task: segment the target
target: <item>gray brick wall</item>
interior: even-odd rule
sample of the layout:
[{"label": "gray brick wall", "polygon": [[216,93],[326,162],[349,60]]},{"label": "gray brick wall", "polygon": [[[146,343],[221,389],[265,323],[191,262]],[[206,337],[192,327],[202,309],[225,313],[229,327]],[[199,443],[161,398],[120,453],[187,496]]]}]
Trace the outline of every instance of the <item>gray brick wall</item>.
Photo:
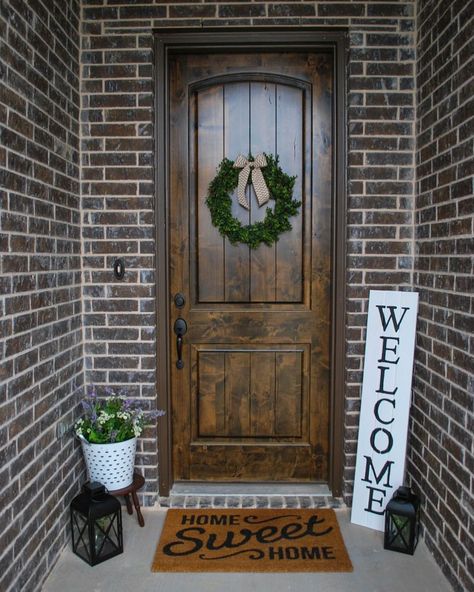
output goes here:
[{"label": "gray brick wall", "polygon": [[[354,469],[368,289],[412,286],[414,142],[414,71],[415,65],[414,2],[238,2],[165,2],[158,0],[143,2],[88,0],[83,1],[82,78],[82,166],[86,380],[101,386],[110,383],[118,390],[130,392],[152,404],[155,397],[154,250],[153,124],[152,105],[152,27],[175,26],[273,25],[347,27],[350,32],[349,91],[348,293],[347,388],[345,446],[345,497],[350,502]],[[149,430],[137,458],[147,477],[147,504],[155,500],[157,488],[157,463],[155,433]],[[125,282],[114,282],[111,270],[114,256],[125,257],[128,270]]]},{"label": "gray brick wall", "polygon": [[[56,439],[57,421],[71,422],[83,380],[81,301],[83,297],[86,382],[140,398],[151,408],[155,403],[155,324],[152,39],[152,27],[272,25],[342,27],[351,31],[348,71],[348,217],[345,472],[345,500],[350,503],[354,470],[368,291],[372,288],[414,288],[420,291],[420,313],[408,471],[414,488],[423,492],[425,538],[456,590],[472,589],[472,557],[473,389],[469,361],[472,349],[472,177],[467,161],[472,153],[471,100],[467,85],[472,2],[421,0],[418,4],[418,61],[415,57],[415,1],[321,2],[189,2],[97,0],[6,0],[0,7],[0,175],[0,243],[3,254],[0,283],[0,364],[2,424],[0,428],[1,500],[0,589],[33,590],[53,564],[66,539],[66,507],[83,477],[83,463],[71,437]],[[154,503],[157,493],[156,431],[150,427],[140,441],[137,461],[146,474],[145,504]],[[113,281],[112,266],[115,256],[124,256],[128,272],[122,282]],[[417,87],[418,125],[415,131],[415,81]],[[81,295],[81,231],[83,270]],[[415,153],[417,184],[414,199]]]},{"label": "gray brick wall", "polygon": [[67,535],[68,505],[83,470],[79,454],[71,437],[56,438],[57,421],[71,422],[77,394],[83,385],[81,315],[81,256],[79,177],[79,4],[77,0],[47,2],[15,0],[4,0],[0,5],[0,246],[2,254],[0,277],[0,589],[26,592],[38,588],[64,545]]},{"label": "gray brick wall", "polygon": [[414,486],[423,492],[425,540],[456,590],[474,590],[473,437],[474,426],[473,329],[473,166],[473,62],[472,39],[474,8],[473,2],[422,0],[418,6],[417,98],[418,107],[417,144],[416,251],[414,284],[420,295],[420,304],[414,388],[414,402],[409,472]]}]

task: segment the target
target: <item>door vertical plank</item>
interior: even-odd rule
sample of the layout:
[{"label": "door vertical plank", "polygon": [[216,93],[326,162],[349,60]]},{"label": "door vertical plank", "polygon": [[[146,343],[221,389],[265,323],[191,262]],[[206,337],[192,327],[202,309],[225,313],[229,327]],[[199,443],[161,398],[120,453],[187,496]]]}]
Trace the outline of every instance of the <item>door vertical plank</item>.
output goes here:
[{"label": "door vertical plank", "polygon": [[271,436],[274,434],[275,373],[276,357],[275,352],[251,352],[251,376],[250,399],[251,408],[250,431],[251,435],[256,437]]},{"label": "door vertical plank", "polygon": [[[224,89],[224,145],[225,156],[231,160],[235,160],[239,154],[247,156],[249,151],[249,98],[250,86],[249,82],[227,84]],[[244,244],[232,245],[226,238],[225,243],[225,302],[248,302],[250,297],[250,290],[249,247]],[[241,206],[237,201],[237,188],[232,195],[232,215],[244,225],[248,225],[250,221],[250,212]]]},{"label": "door vertical plank", "polygon": [[[304,160],[303,156],[304,134],[303,124],[304,94],[301,89],[278,84],[277,89],[277,146],[276,151],[280,158],[280,165],[283,171],[292,176],[296,176],[293,193],[293,198],[301,202],[303,197]],[[292,230],[282,234],[276,244],[276,301],[281,302],[301,302],[303,297],[303,220],[304,204],[302,204],[297,214],[290,218]]]},{"label": "door vertical plank", "polygon": [[314,133],[313,138],[314,168],[313,173],[315,194],[319,197],[314,203],[313,228],[319,239],[313,244],[314,262],[314,274],[317,279],[312,285],[312,295],[314,314],[317,321],[314,342],[314,352],[318,354],[312,359],[312,383],[322,386],[318,388],[314,403],[314,412],[311,417],[311,428],[312,438],[316,438],[321,444],[320,449],[324,456],[319,472],[323,474],[327,471],[327,455],[329,439],[330,393],[331,326],[329,315],[323,313],[330,309],[331,293],[330,279],[332,272],[331,249],[331,223],[333,180],[333,132],[332,128],[333,114],[333,78],[330,59],[326,55],[315,56],[316,72],[313,97],[313,125]]},{"label": "door vertical plank", "polygon": [[[189,214],[189,191],[187,169],[179,164],[186,158],[188,137],[187,108],[184,102],[180,99],[186,76],[185,71],[188,63],[186,55],[182,60],[173,60],[170,64],[170,101],[172,106],[169,123],[170,133],[169,195],[174,196],[169,201],[169,209],[170,221],[169,225],[170,265],[170,284],[171,296],[178,292],[189,293],[190,289],[187,270],[188,266],[189,239],[187,231],[187,222]],[[173,402],[173,412],[171,416],[173,438],[178,442],[185,442],[194,428],[189,412],[190,407],[189,400],[191,389],[189,373],[180,372],[176,367],[176,337],[171,328],[169,336],[170,370],[173,396],[176,393],[187,393],[187,397],[176,397]],[[189,478],[189,446],[172,446],[174,476],[178,475],[182,478]],[[191,358],[190,348],[183,348],[183,360],[187,366]],[[169,321],[173,324],[174,317],[171,309]],[[173,255],[180,252],[179,258]]]},{"label": "door vertical plank", "polygon": [[199,436],[217,436],[225,434],[225,354],[214,352],[210,353],[204,352],[199,352],[198,375],[198,432]]},{"label": "door vertical plank", "polygon": [[275,433],[279,436],[301,436],[302,408],[302,393],[303,377],[302,356],[300,352],[284,352],[276,354],[276,374]]},{"label": "door vertical plank", "polygon": [[209,184],[216,174],[217,167],[223,156],[223,87],[220,85],[215,87],[204,89],[199,92],[197,100],[198,125],[197,136],[197,196],[198,204],[197,208],[198,272],[198,285],[197,289],[198,301],[203,302],[222,302],[224,298],[224,240],[217,228],[213,226],[209,210],[205,202]]},{"label": "door vertical plank", "polygon": [[[276,118],[276,109],[275,84],[259,82],[251,82],[251,113],[250,117],[251,129],[251,144],[250,149],[253,156],[262,152],[275,154],[275,144],[276,136],[275,122]],[[276,249],[275,244],[269,246],[262,244],[256,249],[251,251],[251,302],[274,302],[276,278],[275,273],[275,259]],[[251,192],[250,207],[251,211],[250,218],[252,224],[264,220],[267,207],[273,207],[273,200],[259,208],[252,186]]]},{"label": "door vertical plank", "polygon": [[250,411],[250,353],[240,352],[226,354],[226,374],[225,378],[226,400],[227,428],[227,435],[236,437],[249,435]]}]

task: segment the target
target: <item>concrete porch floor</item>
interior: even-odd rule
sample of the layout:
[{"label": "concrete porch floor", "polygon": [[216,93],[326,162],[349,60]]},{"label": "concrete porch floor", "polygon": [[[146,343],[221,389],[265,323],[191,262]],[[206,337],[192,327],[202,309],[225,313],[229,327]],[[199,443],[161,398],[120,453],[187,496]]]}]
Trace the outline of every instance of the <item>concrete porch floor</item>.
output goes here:
[{"label": "concrete porch floor", "polygon": [[451,588],[421,540],[413,557],[383,550],[382,534],[350,523],[349,510],[336,510],[343,537],[354,567],[353,573],[310,574],[306,573],[278,573],[272,574],[238,573],[151,573],[150,567],[166,512],[162,509],[144,509],[145,527],[140,529],[135,517],[123,512],[124,532],[124,554],[91,568],[72,552],[70,545],[64,550],[57,564],[43,587],[43,592],[154,592],[168,591],[175,592],[258,592],[320,592],[451,592]]}]

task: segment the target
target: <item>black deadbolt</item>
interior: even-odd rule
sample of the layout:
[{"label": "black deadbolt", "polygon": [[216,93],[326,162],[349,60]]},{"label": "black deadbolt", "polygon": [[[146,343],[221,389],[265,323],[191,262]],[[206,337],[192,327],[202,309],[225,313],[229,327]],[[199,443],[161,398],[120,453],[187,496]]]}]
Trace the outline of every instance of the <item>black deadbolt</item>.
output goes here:
[{"label": "black deadbolt", "polygon": [[178,308],[182,308],[185,304],[185,299],[183,294],[181,293],[177,293],[174,297],[174,302],[176,307]]}]

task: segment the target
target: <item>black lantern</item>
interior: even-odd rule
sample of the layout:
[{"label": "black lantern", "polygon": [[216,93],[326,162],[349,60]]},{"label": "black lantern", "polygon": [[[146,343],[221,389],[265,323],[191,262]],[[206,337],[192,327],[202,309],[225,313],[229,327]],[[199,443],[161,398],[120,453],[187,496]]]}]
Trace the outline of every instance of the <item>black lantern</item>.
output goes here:
[{"label": "black lantern", "polygon": [[114,497],[106,492],[105,487],[97,482],[84,484],[82,493],[73,499],[70,507],[73,551],[85,561],[91,565],[95,565],[123,552],[122,518],[120,502]]},{"label": "black lantern", "polygon": [[385,527],[384,548],[391,550],[413,555],[419,538],[420,512],[420,501],[418,497],[411,492],[410,488],[402,486],[398,488],[391,500],[387,504],[385,512]]}]

